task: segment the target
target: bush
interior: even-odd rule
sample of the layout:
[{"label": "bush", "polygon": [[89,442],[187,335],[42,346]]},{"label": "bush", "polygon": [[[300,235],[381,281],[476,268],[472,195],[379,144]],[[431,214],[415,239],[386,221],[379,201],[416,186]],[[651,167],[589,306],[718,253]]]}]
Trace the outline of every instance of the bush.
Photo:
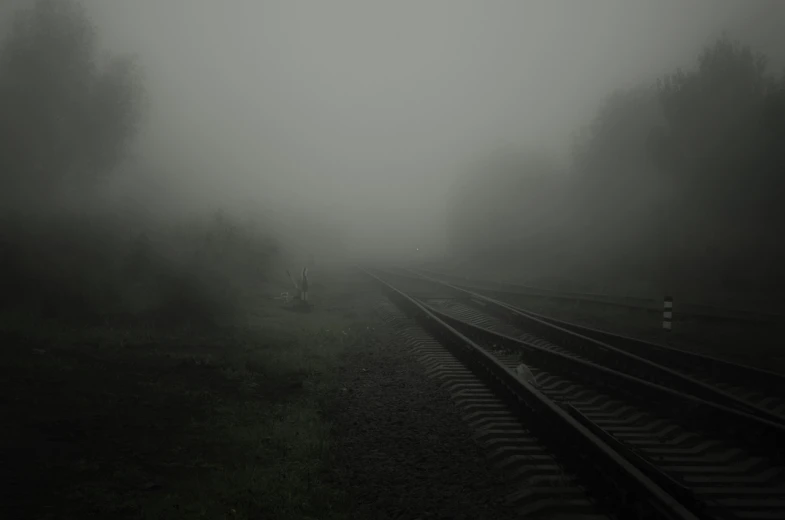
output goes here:
[{"label": "bush", "polygon": [[138,216],[134,220],[127,216],[61,210],[23,214],[7,212],[0,223],[0,246],[3,252],[0,262],[0,282],[5,289],[0,297],[0,307],[20,308],[48,317],[67,319],[98,319],[141,318],[172,322],[202,320],[213,321],[230,316],[245,304],[250,296],[246,288],[264,278],[267,266],[276,254],[276,245],[249,226],[242,226],[225,216],[204,222],[182,220],[176,225],[162,226]]},{"label": "bush", "polygon": [[[139,169],[129,166],[127,159],[144,113],[144,90],[136,63],[130,56],[114,56],[100,64],[94,26],[76,0],[39,0],[30,7],[16,12],[9,35],[0,48],[0,221],[0,306],[71,320],[153,316],[159,320],[213,320],[232,313],[243,304],[248,281],[258,279],[276,248],[260,231],[219,214],[207,222],[187,221],[160,214],[156,216],[146,213],[151,204],[166,205],[166,201],[153,201],[149,193],[160,193],[141,179]],[[127,205],[111,199],[110,179],[126,194],[136,193],[143,204]]]}]

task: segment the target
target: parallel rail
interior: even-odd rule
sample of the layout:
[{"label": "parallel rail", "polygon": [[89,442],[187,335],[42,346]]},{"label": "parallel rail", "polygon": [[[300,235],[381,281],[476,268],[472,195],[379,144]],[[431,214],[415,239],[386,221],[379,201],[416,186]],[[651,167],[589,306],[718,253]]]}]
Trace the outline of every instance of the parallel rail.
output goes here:
[{"label": "parallel rail", "polygon": [[619,503],[636,504],[639,511],[648,511],[653,518],[691,520],[713,518],[693,513],[658,482],[670,482],[661,472],[654,472],[654,478],[629,461],[594,432],[586,424],[543,394],[529,383],[519,378],[494,356],[445,320],[445,316],[437,314],[433,309],[419,302],[376,274],[364,271],[380,284],[394,302],[405,310],[478,376],[506,400],[523,416],[531,429],[556,452],[563,455],[560,461],[573,472],[597,494],[598,499],[610,508]]},{"label": "parallel rail", "polygon": [[776,415],[775,420],[785,420],[785,375],[718,358],[704,354],[692,352],[653,342],[643,340],[581,325],[510,306],[515,314],[523,314],[597,340],[650,360],[656,363],[670,368],[731,394],[748,405],[763,408],[768,412]]},{"label": "parallel rail", "polygon": [[[649,298],[633,296],[618,296],[595,293],[560,291],[518,284],[505,283],[483,280],[475,280],[451,274],[420,268],[413,271],[444,280],[450,280],[457,285],[477,290],[492,291],[501,295],[524,296],[585,303],[631,309],[657,314],[662,314],[662,301]],[[785,325],[785,315],[761,310],[725,308],[711,305],[688,302],[677,302],[676,316],[704,321],[728,321],[742,323],[752,323],[772,325]]]},{"label": "parallel rail", "polygon": [[[785,481],[781,480],[785,426],[728,406],[646,380],[625,371],[631,357],[618,355],[613,347],[605,346],[604,365],[589,357],[602,348],[581,335],[560,333],[552,338],[560,343],[558,347],[544,339],[531,336],[529,342],[513,336],[514,330],[502,320],[493,325],[495,313],[482,314],[495,304],[491,299],[478,298],[485,305],[480,312],[471,307],[471,295],[462,289],[455,288],[452,296],[442,290],[451,286],[431,280],[443,288],[431,296],[420,288],[421,300],[417,301],[378,278],[420,310],[435,333],[447,326],[463,344],[463,348],[475,351],[486,360],[486,371],[502,381],[521,402],[549,402],[545,410],[557,409],[575,422],[554,420],[553,411],[549,418],[552,436],[561,437],[578,423],[588,433],[581,448],[586,450],[586,438],[606,449],[589,448],[595,464],[608,464],[600,455],[610,450],[637,469],[659,491],[663,491],[699,518],[776,518],[785,513]],[[539,390],[517,379],[510,370],[520,359],[493,352],[500,348],[516,352],[535,367]],[[535,319],[527,324],[541,322],[536,335],[548,330],[565,330]],[[699,478],[697,483],[686,482],[691,478]]]},{"label": "parallel rail", "polygon": [[614,334],[533,313],[468,289],[416,272],[411,272],[411,276],[420,277],[456,291],[484,304],[487,310],[555,343],[570,346],[598,364],[623,368],[628,373],[649,381],[694,395],[703,399],[736,409],[775,423],[785,424],[785,376],[708,356]]}]

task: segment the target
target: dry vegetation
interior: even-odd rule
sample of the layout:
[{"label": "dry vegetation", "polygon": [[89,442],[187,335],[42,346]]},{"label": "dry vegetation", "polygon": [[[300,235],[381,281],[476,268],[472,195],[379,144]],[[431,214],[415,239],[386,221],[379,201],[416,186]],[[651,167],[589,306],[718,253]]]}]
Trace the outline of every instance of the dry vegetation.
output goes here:
[{"label": "dry vegetation", "polygon": [[265,222],[220,212],[189,215],[167,213],[165,200],[153,208],[143,194],[155,192],[132,177],[123,181],[138,198],[123,202],[110,189],[118,174],[143,176],[125,161],[143,111],[141,80],[131,58],[122,57],[98,67],[92,25],[74,2],[42,0],[20,14],[0,52],[0,257],[0,341],[4,351],[0,367],[0,408],[4,412],[0,436],[0,479],[3,483],[0,518],[117,518],[341,518],[340,492],[322,476],[330,459],[330,424],[323,412],[335,386],[334,372],[346,347],[366,342],[365,315],[355,314],[350,274],[314,271],[311,292],[316,308],[308,315],[291,312],[271,296],[288,289],[286,246],[273,240]]},{"label": "dry vegetation", "polygon": [[0,375],[5,423],[1,441],[5,449],[2,481],[11,483],[10,494],[3,506],[10,518],[343,518],[342,491],[325,479],[331,456],[331,425],[324,412],[337,394],[337,371],[346,348],[371,343],[373,332],[366,328],[368,316],[357,313],[356,295],[362,295],[367,286],[358,287],[348,273],[321,273],[312,290],[315,309],[305,316],[268,297],[281,287],[263,284],[255,301],[227,323],[207,327],[197,322],[74,323],[71,319],[43,319],[5,314],[1,329],[5,353]]}]

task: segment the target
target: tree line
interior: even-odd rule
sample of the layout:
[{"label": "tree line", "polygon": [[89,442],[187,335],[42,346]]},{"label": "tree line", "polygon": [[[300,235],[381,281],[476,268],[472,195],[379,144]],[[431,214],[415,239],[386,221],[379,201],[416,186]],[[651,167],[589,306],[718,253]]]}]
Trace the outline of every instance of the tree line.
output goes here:
[{"label": "tree line", "polygon": [[3,198],[6,204],[23,198],[27,203],[68,191],[77,191],[86,185],[110,174],[127,158],[145,112],[143,80],[136,60],[130,55],[101,56],[96,40],[96,30],[80,3],[68,0],[38,0],[35,4],[14,14],[10,30],[0,48],[0,153],[3,166],[0,170]]},{"label": "tree line", "polygon": [[147,315],[205,323],[238,310],[265,273],[278,254],[279,244],[259,222],[243,222],[235,214],[220,212],[209,215],[182,215],[167,206],[178,206],[174,194],[164,193],[148,179],[165,177],[168,173],[152,165],[136,164],[133,157],[138,136],[143,130],[148,107],[143,73],[135,56],[106,54],[98,43],[96,28],[79,0],[37,0],[16,11],[0,45],[0,287],[0,311],[33,312],[46,317],[76,319]]},{"label": "tree line", "polygon": [[672,72],[651,85],[616,91],[607,97],[589,126],[576,135],[570,171],[554,175],[544,160],[502,153],[471,169],[455,199],[452,235],[455,253],[467,257],[499,258],[499,262],[512,262],[541,275],[573,280],[576,285],[606,285],[630,292],[679,293],[707,297],[732,294],[742,298],[776,294],[785,287],[785,249],[781,238],[785,231],[785,76],[768,68],[766,57],[725,35],[701,51],[692,69]]}]

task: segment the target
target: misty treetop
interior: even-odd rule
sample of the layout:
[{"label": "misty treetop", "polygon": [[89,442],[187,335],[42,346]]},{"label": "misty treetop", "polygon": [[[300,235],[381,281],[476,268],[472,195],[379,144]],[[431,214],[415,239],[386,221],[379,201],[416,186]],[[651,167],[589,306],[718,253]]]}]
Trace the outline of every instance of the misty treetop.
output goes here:
[{"label": "misty treetop", "polygon": [[[499,175],[531,178],[547,167],[522,159],[515,167],[484,164],[475,170],[473,182],[463,183],[465,193],[482,192],[490,202],[477,201],[472,224],[456,216],[454,230],[456,251],[464,255],[498,253],[509,262],[514,257],[520,270],[530,270],[535,278],[570,273],[576,281],[587,280],[653,293],[681,291],[697,297],[711,293],[774,293],[785,286],[785,253],[781,238],[785,231],[785,76],[769,69],[766,58],[725,35],[699,53],[694,67],[661,77],[654,85],[616,91],[607,97],[592,122],[575,141],[572,167],[566,182],[551,181],[562,193],[552,198],[553,187],[496,182]],[[469,202],[456,198],[455,213],[460,214]],[[549,241],[532,231],[549,227]],[[534,212],[525,205],[536,206],[547,211]],[[517,202],[516,218],[509,212]],[[493,218],[509,223],[500,227]],[[512,230],[508,219],[516,219]]]},{"label": "misty treetop", "polygon": [[106,176],[125,159],[142,115],[143,88],[137,64],[131,56],[110,56],[102,61],[94,27],[79,2],[70,0],[38,0],[33,6],[16,12],[11,29],[0,49],[0,155],[3,159],[2,180],[6,195],[34,192],[37,196]]},{"label": "misty treetop", "polygon": [[[693,239],[701,232],[712,248],[725,284],[748,286],[750,274],[769,283],[782,283],[782,247],[780,243],[785,217],[782,206],[785,141],[782,95],[785,78],[768,73],[765,57],[725,37],[701,53],[696,70],[675,73],[658,84],[658,92],[666,123],[660,135],[659,161],[662,173],[668,175],[675,188],[673,204],[689,228],[693,228]],[[715,242],[713,235],[723,238]]]},{"label": "misty treetop", "polygon": [[[278,252],[277,244],[262,227],[238,221],[232,214],[201,218],[175,209],[181,200],[170,194],[161,195],[161,185],[149,182],[147,176],[166,177],[164,168],[126,163],[145,112],[145,92],[137,62],[130,56],[105,55],[98,45],[97,32],[86,11],[76,0],[40,0],[16,13],[6,38],[0,44],[0,281],[0,311],[26,312],[44,318],[92,321],[138,319],[165,322],[207,323],[235,315],[266,275]],[[122,182],[100,182],[116,172]]]}]

